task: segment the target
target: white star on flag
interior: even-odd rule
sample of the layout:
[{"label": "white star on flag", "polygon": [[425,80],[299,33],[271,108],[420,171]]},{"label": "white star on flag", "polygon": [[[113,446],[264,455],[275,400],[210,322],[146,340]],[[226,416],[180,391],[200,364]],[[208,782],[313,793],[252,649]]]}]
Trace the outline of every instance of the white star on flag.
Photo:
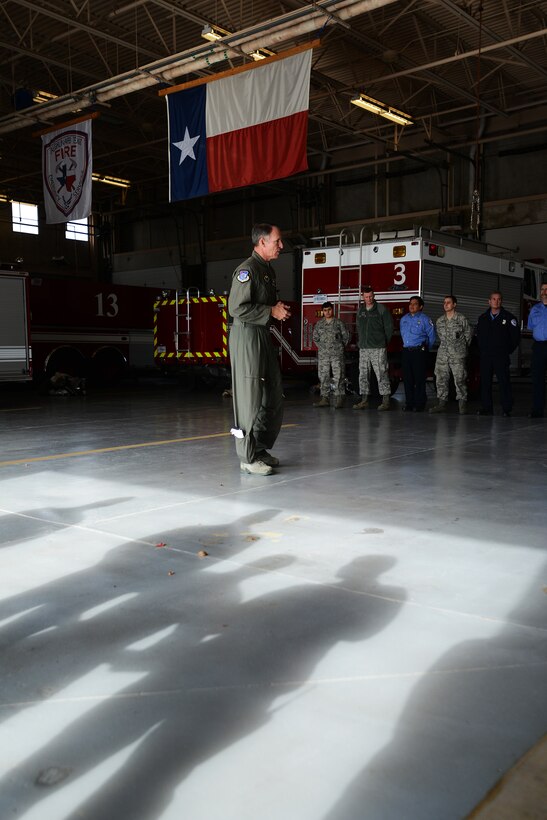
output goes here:
[{"label": "white star on flag", "polygon": [[196,160],[193,148],[196,142],[200,139],[200,135],[191,138],[187,127],[186,126],[184,138],[182,141],[173,143],[173,145],[181,151],[179,162],[179,166],[188,156],[195,160]]}]

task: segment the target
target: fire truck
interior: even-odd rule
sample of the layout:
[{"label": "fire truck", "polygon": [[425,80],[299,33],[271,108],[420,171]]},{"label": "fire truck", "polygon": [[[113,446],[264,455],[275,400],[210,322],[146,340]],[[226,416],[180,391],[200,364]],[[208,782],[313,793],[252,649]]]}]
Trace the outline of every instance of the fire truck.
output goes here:
[{"label": "fire truck", "polygon": [[28,274],[16,273],[0,270],[0,381],[26,381],[32,379],[32,359],[30,333],[29,294]]},{"label": "fire truck", "polygon": [[[283,374],[303,374],[316,371],[316,349],[313,343],[313,327],[322,316],[321,305],[329,299],[335,306],[335,312],[348,326],[352,334],[347,354],[350,364],[357,361],[356,315],[363,286],[370,285],[374,289],[377,300],[387,305],[394,319],[395,332],[388,351],[393,390],[401,378],[401,342],[398,326],[412,296],[421,296],[426,304],[426,312],[434,321],[443,313],[443,297],[451,292],[458,297],[458,309],[474,324],[487,307],[489,292],[498,289],[502,291],[505,307],[522,320],[524,264],[512,258],[509,251],[497,248],[497,253],[483,243],[419,227],[414,229],[380,234],[364,242],[364,227],[357,240],[351,231],[344,229],[337,234],[312,238],[313,247],[304,249],[302,258],[301,302],[291,304],[292,318],[284,323],[272,322],[271,329]],[[156,363],[165,373],[189,368],[213,378],[219,372],[226,373],[229,366],[227,338],[228,322],[225,297],[188,292],[167,294],[155,305],[154,346]],[[473,382],[479,378],[470,367]],[[513,366],[519,365],[518,358],[514,356]]]},{"label": "fire truck", "polygon": [[0,272],[0,303],[1,307],[0,342],[1,379],[10,381],[34,378],[40,381],[58,372],[108,383],[115,383],[130,369],[153,368],[153,307],[158,291],[154,288],[111,284],[73,277],[53,277],[16,271]]},{"label": "fire truck", "polygon": [[321,305],[326,299],[334,303],[336,314],[347,324],[352,333],[350,349],[356,350],[356,316],[363,286],[371,285],[378,301],[385,304],[392,314],[395,330],[388,352],[392,389],[401,377],[401,342],[399,330],[400,317],[407,311],[408,300],[415,295],[423,298],[427,315],[434,321],[443,313],[443,296],[454,293],[458,300],[458,308],[473,326],[486,307],[489,294],[492,290],[501,290],[505,307],[521,320],[524,264],[509,257],[509,252],[490,253],[487,246],[472,240],[422,228],[378,234],[370,241],[364,241],[364,227],[357,240],[352,232],[344,229],[338,234],[313,238],[317,247],[304,250],[302,272],[301,343],[303,351],[313,351],[313,327],[321,316]]},{"label": "fire truck", "polygon": [[[177,374],[189,386],[198,378],[207,383],[221,383],[229,381],[228,323],[227,298],[213,294],[202,295],[195,288],[182,292],[165,292],[157,301],[154,307],[154,356],[156,364],[165,374]],[[270,327],[274,344],[277,348],[282,372],[288,374],[316,371],[316,356],[302,351],[300,341],[300,303],[288,302],[292,312],[291,318],[283,322],[273,321]]]}]

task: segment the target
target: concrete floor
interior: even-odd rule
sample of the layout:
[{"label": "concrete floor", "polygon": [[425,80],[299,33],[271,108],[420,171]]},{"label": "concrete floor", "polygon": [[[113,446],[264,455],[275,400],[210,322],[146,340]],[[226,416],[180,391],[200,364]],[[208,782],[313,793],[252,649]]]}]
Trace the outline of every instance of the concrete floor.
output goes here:
[{"label": "concrete floor", "polygon": [[0,817],[47,820],[447,820],[465,817],[492,787],[547,731],[546,421],[526,419],[529,399],[524,385],[514,418],[402,413],[396,401],[393,412],[312,409],[308,392],[288,385],[284,427],[275,450],[283,465],[272,478],[241,475],[230,435],[231,403],[213,391],[184,394],[170,384],[155,383],[81,398],[36,397],[21,388],[0,393],[0,659]]}]

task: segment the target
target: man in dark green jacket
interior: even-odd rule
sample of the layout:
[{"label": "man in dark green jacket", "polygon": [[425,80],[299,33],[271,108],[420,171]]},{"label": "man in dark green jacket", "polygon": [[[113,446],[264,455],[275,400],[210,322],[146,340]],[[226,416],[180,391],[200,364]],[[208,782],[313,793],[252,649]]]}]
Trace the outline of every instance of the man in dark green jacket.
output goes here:
[{"label": "man in dark green jacket", "polygon": [[276,277],[270,262],[278,257],[284,245],[278,227],[260,223],[252,228],[253,254],[234,271],[228,303],[229,314],[234,318],[229,340],[235,425],[231,432],[235,436],[237,452],[243,472],[260,475],[270,475],[280,461],[268,452],[275,442],[281,427],[283,415],[283,401],[281,375],[269,327],[272,318],[283,320],[290,317],[290,309],[277,298]]},{"label": "man in dark green jacket", "polygon": [[388,374],[387,346],[391,339],[393,332],[393,323],[390,311],[383,305],[375,301],[374,290],[369,286],[365,286],[361,294],[363,303],[358,310],[356,322],[357,326],[359,353],[359,383],[360,401],[352,407],[356,409],[363,409],[368,407],[370,390],[370,373],[373,368],[378,382],[379,391],[383,399],[377,410],[383,411],[391,409],[389,403],[391,390]]}]

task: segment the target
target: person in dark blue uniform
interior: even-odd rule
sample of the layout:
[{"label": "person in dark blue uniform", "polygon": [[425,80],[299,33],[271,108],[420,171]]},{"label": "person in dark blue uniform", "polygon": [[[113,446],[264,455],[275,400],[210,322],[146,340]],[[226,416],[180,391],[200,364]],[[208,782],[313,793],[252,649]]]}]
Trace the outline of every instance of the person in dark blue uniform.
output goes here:
[{"label": "person in dark blue uniform", "polygon": [[402,360],[403,379],[406,403],[403,409],[407,411],[423,412],[426,402],[426,380],[427,352],[436,343],[436,334],[434,325],[431,319],[423,313],[424,302],[422,298],[416,296],[409,299],[409,312],[402,317],[400,323],[400,331],[403,343]]},{"label": "person in dark blue uniform", "polygon": [[498,382],[503,415],[508,418],[511,414],[513,401],[510,379],[510,355],[518,346],[520,339],[520,331],[516,317],[502,307],[502,294],[498,291],[493,291],[489,297],[489,309],[479,316],[477,324],[476,334],[479,347],[480,359],[480,379],[481,401],[482,407],[477,411],[477,415],[491,415],[493,411],[492,383],[494,373]]},{"label": "person in dark blue uniform", "polygon": [[533,406],[529,418],[542,418],[544,414],[545,396],[545,379],[547,367],[547,283],[543,283],[540,290],[540,301],[531,309],[528,320],[528,329],[532,332],[534,340],[532,354],[532,362]]}]

